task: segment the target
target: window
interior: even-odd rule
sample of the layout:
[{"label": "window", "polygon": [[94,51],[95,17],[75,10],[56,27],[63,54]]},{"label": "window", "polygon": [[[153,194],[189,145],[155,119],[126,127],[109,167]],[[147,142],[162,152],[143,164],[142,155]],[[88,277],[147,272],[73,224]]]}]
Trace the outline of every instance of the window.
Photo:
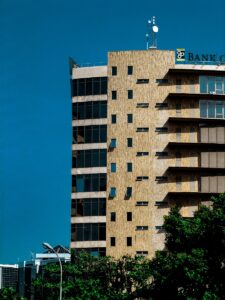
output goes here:
[{"label": "window", "polygon": [[155,206],[167,206],[168,204],[168,202],[164,201],[156,201],[155,204]]},{"label": "window", "polygon": [[127,70],[127,74],[130,75],[134,74],[133,73],[133,66],[128,66]]},{"label": "window", "polygon": [[225,77],[219,76],[200,76],[200,93],[220,94],[225,94]]},{"label": "window", "polygon": [[84,251],[90,254],[91,256],[98,257],[106,256],[106,248],[104,247],[96,247],[94,248],[78,248],[74,249],[75,251],[75,253],[80,253]]},{"label": "window", "polygon": [[225,118],[225,101],[218,101],[204,100],[200,100],[200,117],[203,118]]},{"label": "window", "polygon": [[165,102],[161,103],[157,102],[159,103],[156,103],[155,107],[158,108],[168,108],[168,103]]},{"label": "window", "polygon": [[72,202],[71,213],[73,217],[94,216],[105,216],[106,214],[106,199],[104,198],[84,198],[80,199],[72,199]]},{"label": "window", "polygon": [[148,201],[137,201],[136,204],[136,206],[148,206]]},{"label": "window", "polygon": [[136,179],[138,181],[147,180],[150,178],[147,176],[137,176]]},{"label": "window", "polygon": [[89,78],[73,79],[72,90],[72,95],[75,96],[81,96],[94,95],[107,94],[107,77],[96,77],[92,78]]},{"label": "window", "polygon": [[128,163],[127,164],[127,172],[132,172],[132,163],[130,162]]},{"label": "window", "polygon": [[148,156],[149,154],[149,152],[137,152],[137,156]]},{"label": "window", "polygon": [[110,246],[116,246],[116,238],[114,237],[110,237]]},{"label": "window", "polygon": [[128,95],[128,99],[133,99],[133,90],[129,90],[127,91]]},{"label": "window", "polygon": [[111,122],[112,124],[116,124],[117,120],[117,118],[116,114],[112,114],[111,117]]},{"label": "window", "polygon": [[127,123],[133,123],[133,114],[127,114]]},{"label": "window", "polygon": [[127,187],[126,193],[125,197],[126,195],[126,198],[130,198],[132,195],[132,187]]},{"label": "window", "polygon": [[163,228],[163,226],[162,225],[159,225],[155,226],[155,229],[158,230],[162,230]]},{"label": "window", "polygon": [[106,174],[84,174],[82,175],[73,175],[72,178],[72,186],[75,187],[77,193],[78,192],[83,192],[102,191],[106,191]]},{"label": "window", "polygon": [[168,177],[166,176],[156,176],[155,179],[155,181],[162,182],[169,180],[168,179]]},{"label": "window", "polygon": [[127,237],[127,246],[132,246],[132,237]]},{"label": "window", "polygon": [[74,168],[81,168],[98,167],[102,167],[106,166],[107,149],[93,149],[91,150],[79,150],[73,151],[73,155],[72,166]]},{"label": "window", "polygon": [[115,212],[111,212],[110,215],[110,220],[111,222],[115,222],[116,220],[116,213]]},{"label": "window", "polygon": [[132,212],[127,212],[127,221],[132,221]]},{"label": "window", "polygon": [[148,251],[136,251],[136,255],[139,256],[144,256],[148,255]]},{"label": "window", "polygon": [[167,84],[168,83],[168,79],[164,78],[162,79],[156,79],[156,83],[161,84]]},{"label": "window", "polygon": [[112,76],[116,76],[117,74],[117,67],[116,66],[112,66]]},{"label": "window", "polygon": [[112,100],[116,100],[117,98],[117,91],[116,90],[112,90]]},{"label": "window", "polygon": [[148,230],[148,226],[136,226],[136,229],[137,231],[141,231]]},{"label": "window", "polygon": [[137,79],[137,84],[145,84],[149,83],[149,79]]},{"label": "window", "polygon": [[168,156],[168,152],[163,151],[161,152],[156,152],[155,156],[156,155],[158,157],[164,157]]},{"label": "window", "polygon": [[72,112],[73,120],[93,119],[103,118],[107,118],[107,101],[88,101],[86,102],[77,102],[72,104]]},{"label": "window", "polygon": [[112,187],[110,188],[109,197],[112,198],[116,197],[116,192],[117,194],[116,189],[116,187]]},{"label": "window", "polygon": [[104,223],[79,223],[75,224],[72,224],[71,227],[71,235],[72,233],[71,240],[74,241],[96,241],[105,240],[106,238],[106,224]]},{"label": "window", "polygon": [[127,138],[127,147],[132,147],[132,138]]},{"label": "window", "polygon": [[149,107],[149,103],[143,103],[145,102],[141,103],[137,103],[136,107],[139,108],[148,108]]},{"label": "window", "polygon": [[116,163],[111,163],[111,172],[114,173],[116,172]]},{"label": "window", "polygon": [[145,127],[138,127],[136,130],[136,132],[148,132],[149,130],[149,128]]},{"label": "window", "polygon": [[111,139],[110,146],[111,149],[113,149],[117,147],[117,143],[116,139],[112,138],[114,139]]},{"label": "window", "polygon": [[106,142],[107,138],[107,126],[105,125],[91,125],[89,126],[82,126],[74,127],[73,130],[73,144],[93,143],[102,143]]},{"label": "window", "polygon": [[164,133],[168,132],[168,128],[166,127],[156,127],[155,131],[157,132]]}]

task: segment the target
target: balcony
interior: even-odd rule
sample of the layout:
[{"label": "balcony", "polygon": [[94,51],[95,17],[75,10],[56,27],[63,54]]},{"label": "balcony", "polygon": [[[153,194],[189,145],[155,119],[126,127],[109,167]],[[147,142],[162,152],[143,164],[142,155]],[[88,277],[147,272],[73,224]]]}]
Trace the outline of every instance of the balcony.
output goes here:
[{"label": "balcony", "polygon": [[212,196],[216,196],[220,194],[219,193],[211,192],[200,192],[202,191],[194,192],[182,192],[178,191],[180,192],[168,192],[167,196],[169,200],[195,200],[200,199],[204,201],[206,200],[210,200]]},{"label": "balcony", "polygon": [[[202,66],[196,65],[185,65],[185,67],[183,68],[170,68],[168,72],[168,74],[173,75],[188,75],[186,74],[195,75],[203,75],[222,76],[225,74],[225,70],[224,66],[213,66],[201,65]],[[212,68],[214,67],[214,71]]]},{"label": "balcony", "polygon": [[225,119],[221,119],[211,118],[213,119],[207,118],[200,118],[183,117],[169,117],[167,122],[170,124],[193,124],[206,125],[204,124],[211,125],[224,125],[225,127]]},{"label": "balcony", "polygon": [[185,174],[183,173],[194,175],[211,175],[209,176],[218,175],[225,175],[225,168],[206,167],[175,167],[169,166],[166,172],[168,172],[178,174]]},{"label": "balcony", "polygon": [[204,143],[198,142],[200,143],[184,142],[169,142],[167,146],[168,149],[175,150],[182,150],[201,151],[208,151],[224,150],[225,152],[225,144],[213,143]]},{"label": "balcony", "polygon": [[183,100],[198,99],[196,100],[201,99],[208,100],[206,99],[215,100],[225,100],[225,94],[203,93],[188,93],[177,92],[173,93],[169,93],[167,97],[167,98],[172,99],[181,99]]}]

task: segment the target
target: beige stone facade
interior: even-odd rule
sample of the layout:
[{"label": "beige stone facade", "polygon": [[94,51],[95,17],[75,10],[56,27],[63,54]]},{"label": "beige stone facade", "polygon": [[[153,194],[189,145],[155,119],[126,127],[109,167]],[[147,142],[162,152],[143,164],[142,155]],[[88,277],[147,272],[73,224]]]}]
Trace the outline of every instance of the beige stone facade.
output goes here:
[{"label": "beige stone facade", "polygon": [[[194,213],[202,202],[208,203],[212,194],[225,191],[225,119],[204,119],[200,118],[199,100],[205,100],[216,101],[225,100],[225,87],[223,95],[209,94],[200,94],[199,75],[225,76],[225,66],[189,65],[175,65],[175,55],[174,51],[152,49],[141,51],[130,51],[108,52],[108,66],[91,68],[73,68],[73,79],[107,76],[108,80],[107,94],[95,95],[81,95],[73,96],[72,104],[107,100],[107,119],[77,119],[73,121],[73,127],[86,126],[107,125],[107,141],[96,143],[73,144],[72,151],[83,151],[99,149],[107,149],[107,166],[75,168],[72,171],[73,176],[89,174],[107,174],[107,186],[105,191],[78,191],[73,187],[72,200],[106,197],[106,216],[71,216],[71,224],[106,222],[106,239],[99,241],[88,240],[76,241],[71,241],[71,248],[86,248],[105,247],[106,254],[117,258],[123,255],[136,255],[141,254],[153,257],[156,250],[163,249],[165,236],[162,228],[164,216],[168,214],[170,207],[178,203],[181,207],[181,214],[185,217],[192,217]],[[131,196],[127,196],[127,188],[132,188]],[[116,147],[112,147],[112,140],[116,140]],[[128,68],[133,71],[128,75]],[[113,188],[115,195],[110,195]],[[128,148],[128,139],[131,144]]]},{"label": "beige stone facade", "polygon": [[[175,68],[174,51],[147,50],[149,51],[135,51],[113,52],[108,54],[108,146],[110,149],[110,140],[116,138],[117,147],[109,151],[107,157],[107,195],[109,195],[111,187],[116,187],[116,197],[107,199],[107,254],[116,257],[126,254],[134,255],[140,253],[144,253],[153,256],[155,251],[164,247],[164,234],[160,228],[163,223],[163,218],[168,212],[170,207],[179,201],[167,196],[169,192],[187,192],[186,196],[179,200],[182,215],[186,217],[192,217],[202,199],[188,196],[188,192],[199,193],[199,172],[189,172],[189,167],[200,167],[199,151],[188,149],[168,149],[168,142],[191,143],[199,143],[199,123],[172,120],[168,118],[200,118],[199,101],[194,98],[173,97],[172,93],[199,94],[199,76],[193,72],[193,74],[172,74],[169,70]],[[132,187],[132,196],[127,200],[125,195],[127,187]],[[111,124],[111,114],[117,114],[117,124]],[[168,132],[156,132],[156,127],[168,127]],[[157,157],[156,152],[166,151],[169,156]],[[116,221],[110,222],[110,212],[116,212]],[[168,108],[157,108],[157,103],[168,103]],[[116,173],[110,173],[111,163],[116,163]],[[133,114],[133,123],[127,123],[127,114]],[[166,176],[168,180],[156,181],[156,176]],[[128,66],[133,66],[133,75],[127,75]],[[127,90],[133,90],[133,99],[128,99]],[[133,147],[127,147],[127,138],[132,138]],[[112,67],[117,67],[117,75],[112,77]],[[112,100],[112,91],[117,91],[117,100]],[[132,165],[132,172],[127,172],[127,165],[130,161]],[[166,201],[168,205],[156,206],[158,201]],[[127,237],[132,237],[132,246],[127,246]],[[138,156],[136,152],[148,152],[148,156]],[[132,213],[132,221],[127,221],[127,212]],[[148,128],[146,132],[138,132],[137,128]],[[140,103],[148,103],[148,108],[140,107]],[[111,237],[115,237],[115,246],[111,246]],[[147,202],[143,207],[137,204],[142,201]],[[169,79],[164,83],[158,83],[160,79]],[[147,177],[140,181],[136,179],[141,176]],[[168,170],[169,167],[178,167],[176,170]],[[147,83],[138,83],[142,79]],[[179,167],[187,167],[185,169],[179,170]]]}]

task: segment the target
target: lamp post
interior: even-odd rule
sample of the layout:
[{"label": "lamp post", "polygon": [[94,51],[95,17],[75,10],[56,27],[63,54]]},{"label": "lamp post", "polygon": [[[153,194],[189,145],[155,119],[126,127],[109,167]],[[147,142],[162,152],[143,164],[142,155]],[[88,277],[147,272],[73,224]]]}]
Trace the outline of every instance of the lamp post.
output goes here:
[{"label": "lamp post", "polygon": [[59,300],[62,300],[62,265],[61,260],[58,254],[51,245],[45,242],[45,243],[42,244],[45,249],[49,250],[54,253],[55,253],[59,262],[60,268],[60,293]]}]

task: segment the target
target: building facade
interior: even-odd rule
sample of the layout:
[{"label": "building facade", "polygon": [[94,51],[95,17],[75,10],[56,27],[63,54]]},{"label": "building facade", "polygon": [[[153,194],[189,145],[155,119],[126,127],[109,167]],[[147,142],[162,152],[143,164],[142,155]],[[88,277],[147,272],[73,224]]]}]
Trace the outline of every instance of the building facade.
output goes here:
[{"label": "building facade", "polygon": [[18,284],[18,265],[16,264],[0,264],[0,290],[3,288],[14,288],[16,291]]},{"label": "building facade", "polygon": [[96,255],[110,255],[117,258],[123,255],[145,255],[152,257],[156,250],[164,248],[163,217],[168,214],[170,207],[178,203],[181,207],[182,216],[191,217],[201,203],[209,203],[211,196],[225,191],[225,65],[191,64],[176,64],[174,51],[152,49],[143,51],[121,51],[108,53],[108,66],[83,68],[76,66],[72,69],[73,141],[71,247],[77,250],[85,249]]}]

